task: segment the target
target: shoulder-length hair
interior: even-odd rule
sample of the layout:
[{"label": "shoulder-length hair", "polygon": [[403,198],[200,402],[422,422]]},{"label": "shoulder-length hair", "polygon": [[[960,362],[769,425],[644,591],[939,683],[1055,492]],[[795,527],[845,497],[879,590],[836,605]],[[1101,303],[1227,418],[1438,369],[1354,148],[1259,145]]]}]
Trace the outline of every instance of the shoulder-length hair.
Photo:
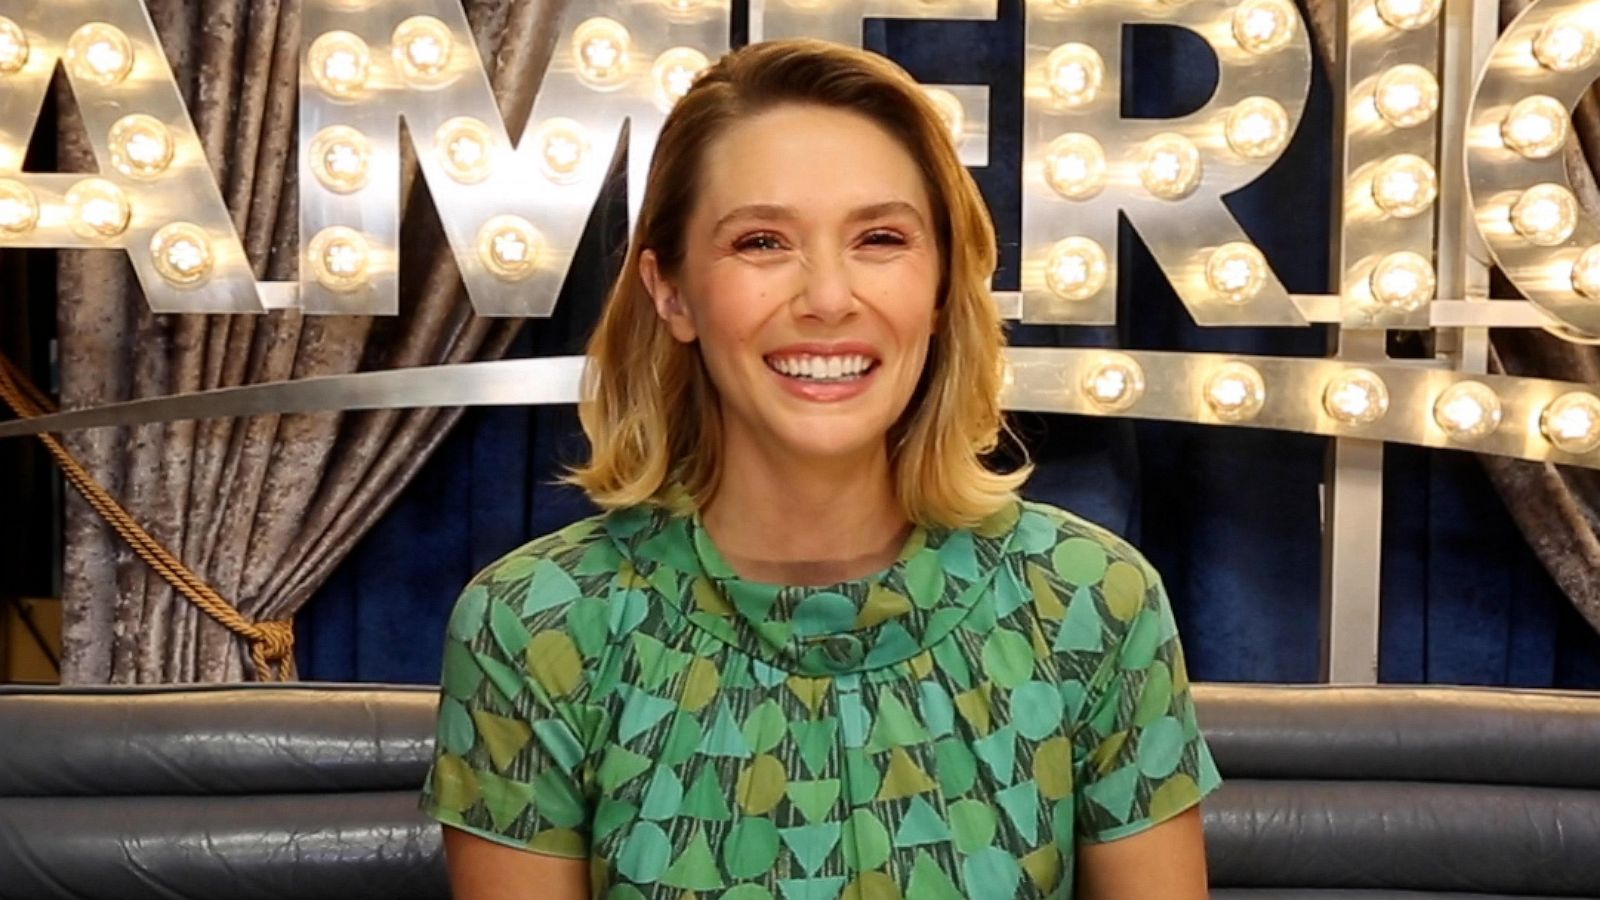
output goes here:
[{"label": "shoulder-length hair", "polygon": [[659,134],[631,246],[589,344],[579,415],[592,449],[588,461],[565,476],[604,509],[650,503],[683,512],[712,498],[722,472],[721,423],[717,394],[696,346],[677,342],[657,313],[639,272],[640,253],[653,248],[667,277],[676,277],[684,260],[686,227],[697,197],[707,147],[734,123],[780,105],[814,104],[857,112],[874,121],[901,142],[921,168],[933,207],[941,264],[937,325],[923,375],[906,409],[887,436],[897,498],[911,522],[950,527],[973,526],[1010,503],[1033,468],[1025,463],[1011,472],[997,472],[984,462],[1008,428],[998,401],[1003,377],[1004,330],[989,285],[998,256],[993,225],[979,190],[958,156],[937,109],[905,71],[880,55],[824,41],[799,39],[756,43],[727,54],[701,74],[668,115]]}]

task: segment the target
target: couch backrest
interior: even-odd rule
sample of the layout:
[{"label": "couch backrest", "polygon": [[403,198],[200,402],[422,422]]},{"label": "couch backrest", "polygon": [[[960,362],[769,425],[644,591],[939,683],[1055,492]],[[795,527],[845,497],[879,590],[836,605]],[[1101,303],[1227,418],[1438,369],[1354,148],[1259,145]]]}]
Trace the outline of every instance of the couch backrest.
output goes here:
[{"label": "couch backrest", "polygon": [[[430,688],[341,685],[246,685],[199,688],[0,688],[0,898],[146,898],[447,898],[437,827],[414,809],[432,743],[436,692]],[[1197,685],[1196,704],[1227,784],[1204,807],[1215,898],[1261,900],[1600,897],[1600,694],[1442,688]]]},{"label": "couch backrest", "polygon": [[1204,807],[1214,897],[1283,900],[1317,897],[1439,898],[1573,897],[1600,898],[1600,694],[1453,688],[1202,685],[1195,688],[1200,717],[1227,783]]},{"label": "couch backrest", "polygon": [[327,685],[244,685],[200,688],[0,689],[0,898],[137,900],[175,897],[290,900],[449,897],[438,830],[416,810],[417,791],[428,766],[437,700],[436,689]]}]

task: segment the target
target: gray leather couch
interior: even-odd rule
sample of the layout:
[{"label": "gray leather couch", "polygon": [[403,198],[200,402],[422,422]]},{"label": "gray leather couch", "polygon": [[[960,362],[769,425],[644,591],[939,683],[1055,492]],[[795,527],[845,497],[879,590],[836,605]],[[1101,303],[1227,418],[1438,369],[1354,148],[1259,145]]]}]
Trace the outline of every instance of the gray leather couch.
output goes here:
[{"label": "gray leather couch", "polygon": [[[338,685],[246,686],[204,688],[0,689],[0,898],[211,898],[281,900],[448,897],[437,828],[414,811],[430,748],[436,695],[432,689]],[[1228,784],[1204,806],[1215,898],[1223,900],[1423,900],[1552,897],[1600,898],[1600,695],[1445,688],[1200,685],[1195,688],[1201,718]]]}]

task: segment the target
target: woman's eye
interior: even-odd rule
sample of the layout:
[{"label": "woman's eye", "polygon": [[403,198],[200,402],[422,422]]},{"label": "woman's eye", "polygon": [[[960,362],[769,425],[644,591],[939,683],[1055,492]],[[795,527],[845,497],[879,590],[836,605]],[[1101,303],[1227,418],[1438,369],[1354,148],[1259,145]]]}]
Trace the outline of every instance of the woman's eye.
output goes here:
[{"label": "woman's eye", "polygon": [[905,238],[897,232],[889,231],[875,231],[867,234],[863,239],[864,243],[883,246],[897,246],[906,244]]},{"label": "woman's eye", "polygon": [[735,245],[738,250],[745,251],[749,250],[762,251],[781,249],[781,242],[776,235],[769,234],[754,234],[741,239]]}]

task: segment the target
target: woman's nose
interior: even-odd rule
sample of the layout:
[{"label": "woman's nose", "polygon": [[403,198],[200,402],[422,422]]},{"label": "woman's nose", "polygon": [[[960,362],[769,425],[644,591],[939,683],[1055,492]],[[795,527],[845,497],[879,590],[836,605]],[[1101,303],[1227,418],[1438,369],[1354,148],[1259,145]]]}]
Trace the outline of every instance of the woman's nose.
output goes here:
[{"label": "woman's nose", "polygon": [[855,299],[850,274],[844,260],[837,253],[822,253],[809,256],[804,269],[804,282],[798,300],[804,313],[831,321],[847,316],[854,309]]}]

